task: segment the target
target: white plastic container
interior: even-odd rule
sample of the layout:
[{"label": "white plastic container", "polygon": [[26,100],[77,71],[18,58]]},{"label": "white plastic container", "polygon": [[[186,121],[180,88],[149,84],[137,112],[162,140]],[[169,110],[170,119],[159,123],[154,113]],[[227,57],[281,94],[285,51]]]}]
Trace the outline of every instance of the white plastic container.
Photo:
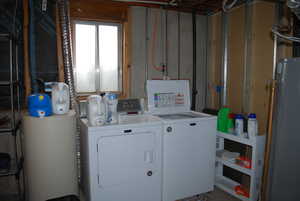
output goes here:
[{"label": "white plastic container", "polygon": [[253,137],[257,136],[258,132],[258,125],[256,117],[256,114],[253,114],[253,113],[249,115],[248,118],[247,128],[248,132],[248,137],[251,138],[255,138]]},{"label": "white plastic container", "polygon": [[102,97],[98,95],[92,95],[88,97],[87,102],[87,111],[88,121],[91,126],[101,126],[105,124],[106,123],[107,115],[107,111],[105,102],[103,97]]},{"label": "white plastic container", "polygon": [[244,137],[243,134],[243,126],[244,128],[243,120],[243,116],[239,114],[237,116],[236,114],[235,121],[235,133],[237,136]]},{"label": "white plastic container", "polygon": [[107,100],[108,109],[107,114],[107,123],[113,124],[118,122],[117,105],[118,104],[117,95],[112,93],[106,96]]},{"label": "white plastic container", "polygon": [[52,98],[52,109],[54,114],[65,114],[69,112],[70,102],[69,92],[69,88],[68,85],[62,82],[57,82],[52,86],[52,90],[51,94]]}]

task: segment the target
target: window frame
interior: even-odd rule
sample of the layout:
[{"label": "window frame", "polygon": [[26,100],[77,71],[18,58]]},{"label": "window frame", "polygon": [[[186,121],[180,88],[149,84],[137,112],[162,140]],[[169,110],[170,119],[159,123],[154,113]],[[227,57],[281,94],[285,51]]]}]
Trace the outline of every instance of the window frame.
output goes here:
[{"label": "window frame", "polygon": [[[81,97],[85,97],[92,94],[98,94],[104,92],[112,92],[116,93],[120,95],[125,95],[126,93],[124,90],[124,69],[125,65],[124,60],[125,49],[124,45],[125,41],[124,33],[125,29],[124,28],[124,24],[120,22],[110,22],[98,20],[73,20],[72,22],[73,34],[73,44],[74,66],[75,67],[74,76],[75,84],[77,84],[76,53],[76,24],[90,25],[94,25],[96,28],[95,39],[96,43],[95,52],[96,50],[95,57],[95,72],[99,75],[95,75],[95,85],[96,91],[94,92],[77,92],[78,96]],[[100,78],[100,72],[99,49],[99,25],[116,26],[118,27],[118,86],[119,90],[117,91],[101,91]]]}]

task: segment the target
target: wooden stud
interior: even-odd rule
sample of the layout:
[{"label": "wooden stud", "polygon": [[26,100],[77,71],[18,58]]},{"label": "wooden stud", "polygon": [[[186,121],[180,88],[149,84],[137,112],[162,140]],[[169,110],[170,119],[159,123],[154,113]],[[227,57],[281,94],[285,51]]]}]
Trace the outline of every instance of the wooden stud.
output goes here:
[{"label": "wooden stud", "polygon": [[275,7],[274,3],[268,2],[254,2],[253,6],[252,31],[252,35],[251,66],[252,64],[251,73],[251,79],[250,92],[251,94],[249,102],[250,103],[249,112],[256,113],[259,125],[259,134],[265,134],[267,129],[267,125],[269,102],[269,94],[270,84],[272,79],[273,65],[273,41],[270,29],[274,23],[275,15]]},{"label": "wooden stud", "polygon": [[28,36],[29,18],[29,7],[28,0],[23,0],[23,31],[24,49],[24,77],[25,93],[25,97],[29,96],[31,92],[31,84],[29,70],[29,45]]},{"label": "wooden stud", "polygon": [[274,106],[276,91],[276,82],[277,81],[273,80],[271,85],[270,104],[268,118],[268,128],[267,139],[265,147],[264,164],[263,174],[262,185],[262,194],[261,192],[262,197],[262,201],[266,201],[267,195],[268,178],[269,174],[269,167],[271,148],[273,125],[272,127],[273,122]]},{"label": "wooden stud", "polygon": [[62,48],[61,31],[59,17],[58,9],[56,5],[56,35],[57,51],[57,55],[58,73],[58,81],[60,82],[64,82],[64,66],[63,59]]},{"label": "wooden stud", "polygon": [[220,94],[216,92],[216,87],[220,85],[221,74],[220,70],[221,62],[222,55],[221,57],[221,12],[210,17],[212,23],[211,26],[211,36],[210,47],[211,45],[210,51],[211,49],[209,61],[210,65],[208,72],[210,76],[208,83],[208,91],[210,95],[210,104],[209,104],[212,109],[219,109],[220,104],[219,101]]},{"label": "wooden stud", "polygon": [[124,64],[123,71],[122,79],[123,81],[123,94],[122,94],[124,98],[128,98],[129,97],[131,93],[130,88],[130,83],[131,78],[130,74],[131,68],[130,70],[131,64],[131,26],[132,24],[131,11],[132,10],[128,9],[128,19],[124,24],[124,30],[123,45],[124,43],[123,50],[124,50],[123,53],[123,66]]},{"label": "wooden stud", "polygon": [[229,27],[228,32],[229,30],[228,47],[228,76],[227,102],[229,107],[231,108],[233,113],[242,113],[243,83],[244,71],[243,67],[244,63],[244,51],[243,51],[245,47],[244,43],[245,39],[244,28],[245,30],[244,18],[245,6],[241,6],[230,10],[229,14]]}]

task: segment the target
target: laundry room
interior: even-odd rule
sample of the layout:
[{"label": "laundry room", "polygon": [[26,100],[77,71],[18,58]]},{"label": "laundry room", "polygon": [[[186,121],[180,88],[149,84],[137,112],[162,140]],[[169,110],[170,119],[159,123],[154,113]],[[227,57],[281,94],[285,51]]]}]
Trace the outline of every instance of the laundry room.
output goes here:
[{"label": "laundry room", "polygon": [[300,0],[0,0],[0,201],[239,201],[298,201],[300,196],[298,188],[300,164],[298,160],[300,137],[299,114],[300,92],[299,88],[300,60]]}]

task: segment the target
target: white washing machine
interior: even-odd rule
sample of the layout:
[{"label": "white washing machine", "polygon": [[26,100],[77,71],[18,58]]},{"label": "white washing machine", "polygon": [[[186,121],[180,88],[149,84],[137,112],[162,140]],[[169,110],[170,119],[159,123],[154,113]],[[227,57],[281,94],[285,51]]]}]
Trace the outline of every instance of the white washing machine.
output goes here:
[{"label": "white washing machine", "polygon": [[156,117],[148,115],[129,115],[125,118],[123,117],[120,123],[115,125],[107,125],[99,127],[89,127],[86,119],[81,119],[81,162],[82,176],[81,174],[83,192],[87,201],[161,201],[161,189],[162,149],[162,122]]},{"label": "white washing machine", "polygon": [[163,201],[172,201],[211,191],[213,190],[214,185],[216,142],[216,117],[201,113],[195,112],[190,110],[190,95],[189,82],[185,80],[148,80],[147,85],[148,105],[149,113],[157,116],[164,122],[163,139]]}]

